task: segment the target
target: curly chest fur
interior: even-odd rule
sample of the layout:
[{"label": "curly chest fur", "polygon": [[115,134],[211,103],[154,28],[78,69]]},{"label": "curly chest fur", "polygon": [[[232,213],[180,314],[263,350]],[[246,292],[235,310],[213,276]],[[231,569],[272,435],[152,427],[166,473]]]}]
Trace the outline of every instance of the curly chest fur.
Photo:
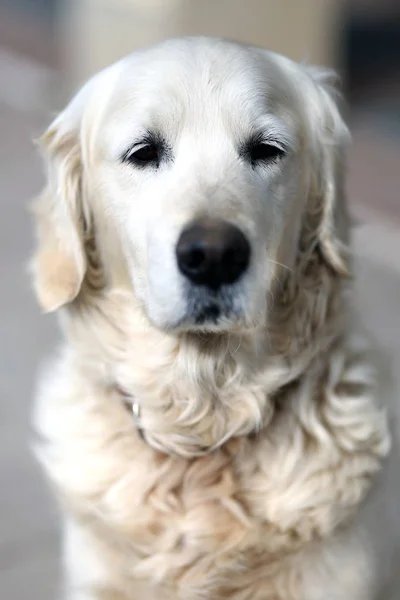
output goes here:
[{"label": "curly chest fur", "polygon": [[[277,411],[266,429],[254,438],[240,437],[227,442],[222,448],[198,458],[172,457],[156,450],[140,438],[130,415],[118,400],[114,402],[106,391],[95,396],[86,388],[67,394],[47,423],[51,428],[50,452],[43,454],[48,470],[70,512],[80,521],[90,528],[101,544],[105,543],[120,571],[118,580],[124,580],[128,588],[136,580],[144,580],[154,585],[160,583],[186,600],[206,597],[259,598],[279,598],[276,589],[283,564],[289,564],[300,550],[310,542],[329,536],[336,527],[347,520],[363,499],[388,447],[385,421],[366,388],[344,386],[332,393],[326,390],[316,402],[315,389],[305,386],[285,398],[285,406]],[[267,588],[273,590],[270,596],[265,596]],[[42,430],[46,429],[46,421],[42,418]]]}]

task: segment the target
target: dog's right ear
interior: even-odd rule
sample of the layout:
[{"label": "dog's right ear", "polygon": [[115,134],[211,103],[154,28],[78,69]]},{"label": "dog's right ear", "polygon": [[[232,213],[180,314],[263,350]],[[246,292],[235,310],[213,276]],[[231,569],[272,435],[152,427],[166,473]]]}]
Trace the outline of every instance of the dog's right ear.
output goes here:
[{"label": "dog's right ear", "polygon": [[35,288],[39,302],[45,312],[51,312],[74,300],[79,293],[86,269],[86,260],[83,237],[87,225],[87,216],[82,195],[82,165],[80,140],[81,112],[81,103],[72,102],[54,121],[39,141],[48,164],[48,182],[40,197],[34,202],[33,211],[36,219],[38,244],[31,263]]},{"label": "dog's right ear", "polygon": [[85,239],[91,231],[91,217],[87,202],[85,190],[87,184],[85,172],[89,169],[89,147],[93,146],[96,134],[100,127],[102,115],[112,95],[117,81],[124,67],[124,62],[122,61],[105,69],[92,77],[79,91],[63,111],[53,122],[39,141],[44,154],[48,169],[48,182],[40,197],[34,202],[33,211],[36,219],[38,244],[31,263],[35,289],[40,303],[44,311],[51,312],[73,301],[79,293],[87,268],[87,259],[85,249]]}]

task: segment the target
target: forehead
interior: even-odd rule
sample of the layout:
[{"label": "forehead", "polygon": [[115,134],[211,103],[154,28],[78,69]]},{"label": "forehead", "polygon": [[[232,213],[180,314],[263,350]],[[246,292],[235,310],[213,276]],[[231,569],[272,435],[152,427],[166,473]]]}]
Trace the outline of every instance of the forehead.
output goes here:
[{"label": "forehead", "polygon": [[260,49],[246,47],[224,41],[206,41],[200,40],[176,40],[145,51],[136,53],[124,61],[106,112],[107,127],[114,138],[135,137],[152,128],[167,134],[177,135],[180,129],[203,131],[207,129],[214,131],[223,124],[226,130],[234,130],[236,135],[247,134],[251,130],[274,124],[278,126],[285,124],[290,129],[295,121],[293,114],[296,107],[294,78],[280,62],[281,58]]}]

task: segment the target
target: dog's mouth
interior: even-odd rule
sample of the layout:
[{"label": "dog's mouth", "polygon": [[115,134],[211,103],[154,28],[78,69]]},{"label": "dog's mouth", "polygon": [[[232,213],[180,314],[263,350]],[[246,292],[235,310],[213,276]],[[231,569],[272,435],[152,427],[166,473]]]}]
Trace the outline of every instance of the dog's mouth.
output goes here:
[{"label": "dog's mouth", "polygon": [[187,290],[186,299],[186,307],[185,314],[178,324],[178,329],[190,330],[221,331],[226,331],[236,327],[242,321],[244,316],[239,294],[228,287],[215,292],[203,289],[191,289]]},{"label": "dog's mouth", "polygon": [[203,308],[199,310],[197,314],[193,317],[196,325],[204,325],[208,323],[215,325],[217,325],[221,314],[221,308],[215,303],[210,303]]}]

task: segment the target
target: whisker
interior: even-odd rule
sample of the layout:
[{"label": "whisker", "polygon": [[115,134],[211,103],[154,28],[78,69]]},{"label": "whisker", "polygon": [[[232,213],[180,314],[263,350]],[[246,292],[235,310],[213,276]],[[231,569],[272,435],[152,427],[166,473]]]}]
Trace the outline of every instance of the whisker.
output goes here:
[{"label": "whisker", "polygon": [[233,355],[237,354],[237,353],[239,350],[242,344],[242,338],[243,340],[242,336],[239,336],[238,345],[236,349],[232,354]]},{"label": "whisker", "polygon": [[[271,313],[274,307],[275,303],[275,296],[272,289],[271,288],[268,292],[267,301],[268,299],[267,306],[267,314]],[[268,301],[270,300],[271,302]]]},{"label": "whisker", "polygon": [[274,260],[267,257],[267,260],[271,263],[281,267],[288,270],[288,271],[293,272],[293,269],[288,266],[284,264]]}]

